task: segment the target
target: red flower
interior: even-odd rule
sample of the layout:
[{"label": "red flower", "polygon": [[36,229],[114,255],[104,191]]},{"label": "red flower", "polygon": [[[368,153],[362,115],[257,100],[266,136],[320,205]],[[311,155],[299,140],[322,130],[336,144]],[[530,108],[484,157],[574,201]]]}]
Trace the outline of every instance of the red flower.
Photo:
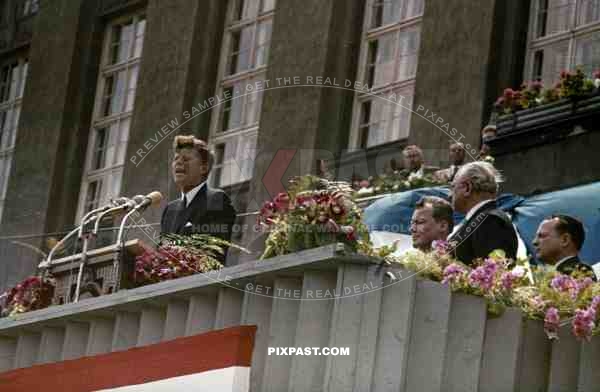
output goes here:
[{"label": "red flower", "polygon": [[288,194],[286,193],[279,193],[274,200],[273,205],[274,205],[276,210],[279,211],[284,212],[288,210],[290,206],[290,199]]},{"label": "red flower", "polygon": [[515,93],[515,91],[510,88],[508,88],[504,90],[503,95],[506,99],[512,99]]}]

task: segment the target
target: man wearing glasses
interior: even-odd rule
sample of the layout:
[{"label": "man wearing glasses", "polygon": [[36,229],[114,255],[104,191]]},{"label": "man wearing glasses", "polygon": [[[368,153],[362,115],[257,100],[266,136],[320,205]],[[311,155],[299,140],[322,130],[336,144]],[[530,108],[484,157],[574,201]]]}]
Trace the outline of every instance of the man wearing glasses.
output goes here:
[{"label": "man wearing glasses", "polygon": [[499,187],[502,178],[498,171],[488,162],[472,162],[462,166],[456,174],[452,183],[452,204],[455,211],[465,214],[465,218],[448,239],[455,244],[454,254],[457,259],[468,265],[473,263],[475,259],[487,257],[492,251],[499,249],[503,250],[509,258],[516,259],[518,244],[516,232],[508,215],[504,212],[497,208],[496,199]]}]

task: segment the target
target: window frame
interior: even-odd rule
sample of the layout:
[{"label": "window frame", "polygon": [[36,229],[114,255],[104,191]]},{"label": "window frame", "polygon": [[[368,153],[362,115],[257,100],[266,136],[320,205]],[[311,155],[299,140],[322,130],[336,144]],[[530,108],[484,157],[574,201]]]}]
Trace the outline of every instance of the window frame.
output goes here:
[{"label": "window frame", "polygon": [[[0,128],[0,159],[7,161],[7,166],[0,168],[6,172],[0,174],[1,183],[0,184],[0,220],[1,222],[9,184],[13,158],[16,147],[16,142],[19,125],[21,118],[21,112],[24,90],[29,72],[29,62],[27,57],[21,57],[4,62],[0,70],[2,70],[6,67],[10,67],[9,77],[11,78],[7,84],[8,90],[7,99],[0,101],[0,112],[4,113],[10,111],[13,113],[10,119],[10,140],[5,146],[4,142],[4,130]],[[14,99],[10,95],[10,88],[12,84],[12,71],[18,67],[19,69],[19,74],[15,88],[16,91]],[[19,113],[15,123],[14,114],[17,109]],[[4,119],[0,125],[4,129]]]},{"label": "window frame", "polygon": [[[106,187],[112,188],[111,181],[119,180],[118,193],[122,182],[122,176],[126,161],[126,153],[131,127],[140,74],[141,64],[146,37],[147,19],[145,10],[120,16],[109,21],[105,26],[95,94],[92,116],[85,157],[76,217],[77,225],[87,211],[88,201],[88,192],[90,184],[96,181],[101,181],[98,193],[98,204],[109,202],[102,197],[107,194]],[[128,45],[127,58],[123,61],[112,63],[113,37],[115,26],[122,25],[131,20],[133,30]],[[119,104],[119,108],[114,113],[104,114],[107,82],[111,80],[116,83],[120,72],[125,72],[122,94]],[[104,166],[98,169],[94,169],[96,154],[96,146],[98,131],[105,129],[105,145],[103,151],[103,158]],[[144,20],[144,32],[141,42],[141,51],[139,56],[135,57],[139,23]],[[137,69],[136,74],[135,89],[130,89],[130,85],[133,69]],[[127,137],[123,140],[122,124],[128,122]],[[107,152],[111,147],[115,149],[112,155],[112,162],[107,162]],[[129,110],[128,105],[129,94],[135,90]],[[124,149],[124,159],[120,162],[118,155]],[[114,148],[110,143],[114,138]],[[116,90],[112,90],[113,97]]]},{"label": "window frame", "polygon": [[[537,52],[547,49],[555,44],[566,43],[568,46],[566,60],[566,69],[573,69],[577,66],[576,62],[577,50],[577,44],[579,40],[595,33],[600,33],[600,19],[581,25],[577,25],[581,7],[585,0],[574,0],[574,7],[571,7],[568,24],[570,28],[564,31],[551,33],[540,37],[536,37],[538,32],[540,19],[538,14],[541,0],[533,0],[530,5],[530,12],[527,39],[526,57],[525,61],[524,80],[532,80],[539,75],[534,75],[536,64],[535,58]],[[540,76],[543,75],[543,60],[542,63],[542,71]],[[557,80],[559,75],[556,75]]]},{"label": "window frame", "polygon": [[[402,31],[409,31],[415,27],[419,33],[419,42],[416,53],[416,60],[414,76],[403,80],[395,80],[376,87],[368,86],[370,92],[355,91],[354,96],[351,123],[351,131],[349,137],[349,149],[363,148],[361,142],[363,135],[362,107],[364,103],[376,99],[381,95],[386,96],[400,90],[412,89],[411,102],[414,102],[414,93],[416,85],[416,76],[418,72],[418,61],[421,43],[421,28],[425,7],[426,0],[423,0],[422,10],[421,14],[373,28],[371,26],[375,3],[382,0],[366,0],[365,9],[362,28],[358,67],[356,80],[363,86],[370,68],[368,64],[371,44],[375,40],[392,33],[396,34],[394,47],[395,55],[394,76],[398,71],[399,58],[398,54],[399,44],[398,39]],[[406,138],[392,139],[380,144],[363,147],[366,148],[374,148],[391,142],[408,139]],[[409,116],[407,127],[409,136],[411,120]],[[393,121],[394,116],[390,113],[390,119],[385,121]]]},{"label": "window frame", "polygon": [[[250,0],[256,1],[257,13],[254,17],[244,18],[243,15],[248,2],[243,0],[228,1],[223,39],[218,68],[216,92],[218,96],[223,96],[224,92],[229,89],[235,90],[236,84],[246,82],[250,83],[256,79],[265,80],[268,63],[269,49],[267,49],[266,64],[256,66],[256,58],[258,46],[259,24],[270,21],[271,29],[267,46],[270,48],[272,37],[274,16],[277,6],[277,1],[274,2],[274,8],[262,13],[264,0]],[[229,104],[233,103],[233,99],[243,99],[241,116],[242,120],[240,126],[226,129],[223,123],[225,118],[231,118],[232,106],[229,106],[229,115],[225,116],[226,103],[212,107],[208,144],[212,150],[216,150],[218,146],[225,145],[235,139],[258,137],[259,124],[263,98],[263,91],[251,94],[260,94],[255,103],[258,107],[255,121],[249,124],[245,122],[249,105],[248,94],[244,93],[241,97],[236,98],[232,92]],[[252,36],[249,57],[249,67],[239,72],[229,73],[232,55],[233,35],[239,31],[241,40],[241,30],[253,26]],[[219,162],[216,157],[209,179],[209,183],[217,187],[222,186],[226,187],[236,185],[248,181],[252,177],[236,182],[222,183],[223,176],[222,169],[228,165],[227,161]],[[240,8],[240,4],[244,5],[240,12],[240,19],[235,18]]]}]

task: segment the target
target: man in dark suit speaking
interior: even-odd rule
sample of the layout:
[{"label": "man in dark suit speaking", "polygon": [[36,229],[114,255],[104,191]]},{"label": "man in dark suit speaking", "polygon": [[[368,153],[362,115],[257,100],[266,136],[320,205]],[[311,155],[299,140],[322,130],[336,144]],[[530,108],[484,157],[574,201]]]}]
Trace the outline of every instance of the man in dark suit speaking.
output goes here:
[{"label": "man in dark suit speaking", "polygon": [[467,264],[472,264],[475,259],[487,257],[493,251],[497,249],[503,250],[509,258],[515,259],[518,245],[517,235],[510,219],[506,213],[497,208],[496,197],[502,178],[496,169],[490,164],[486,162],[471,162],[461,167],[452,181],[452,203],[455,210],[465,214],[465,218],[449,237],[450,241],[456,243],[454,252],[457,259]]},{"label": "man in dark suit speaking", "polygon": [[230,239],[236,214],[229,197],[220,189],[210,187],[206,182],[214,161],[213,155],[205,142],[192,136],[176,136],[173,145],[175,155],[171,167],[174,181],[181,193],[181,197],[169,203],[162,215],[161,224],[161,232],[187,235],[196,233],[213,235],[226,240]]}]

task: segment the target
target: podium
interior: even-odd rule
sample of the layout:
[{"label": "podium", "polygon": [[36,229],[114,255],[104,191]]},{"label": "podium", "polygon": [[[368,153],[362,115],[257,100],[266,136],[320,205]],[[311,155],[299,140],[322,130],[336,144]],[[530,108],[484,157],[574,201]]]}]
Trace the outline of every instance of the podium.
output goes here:
[{"label": "podium", "polygon": [[[83,299],[112,293],[121,288],[131,288],[133,284],[133,273],[135,265],[135,257],[152,248],[139,239],[134,239],[126,242],[121,248],[116,244],[87,251],[87,257],[83,272],[83,276],[79,298]],[[56,285],[52,302],[55,306],[73,301],[77,283],[77,277],[83,254],[79,253],[58,259],[54,259],[47,271],[56,279]]]}]

